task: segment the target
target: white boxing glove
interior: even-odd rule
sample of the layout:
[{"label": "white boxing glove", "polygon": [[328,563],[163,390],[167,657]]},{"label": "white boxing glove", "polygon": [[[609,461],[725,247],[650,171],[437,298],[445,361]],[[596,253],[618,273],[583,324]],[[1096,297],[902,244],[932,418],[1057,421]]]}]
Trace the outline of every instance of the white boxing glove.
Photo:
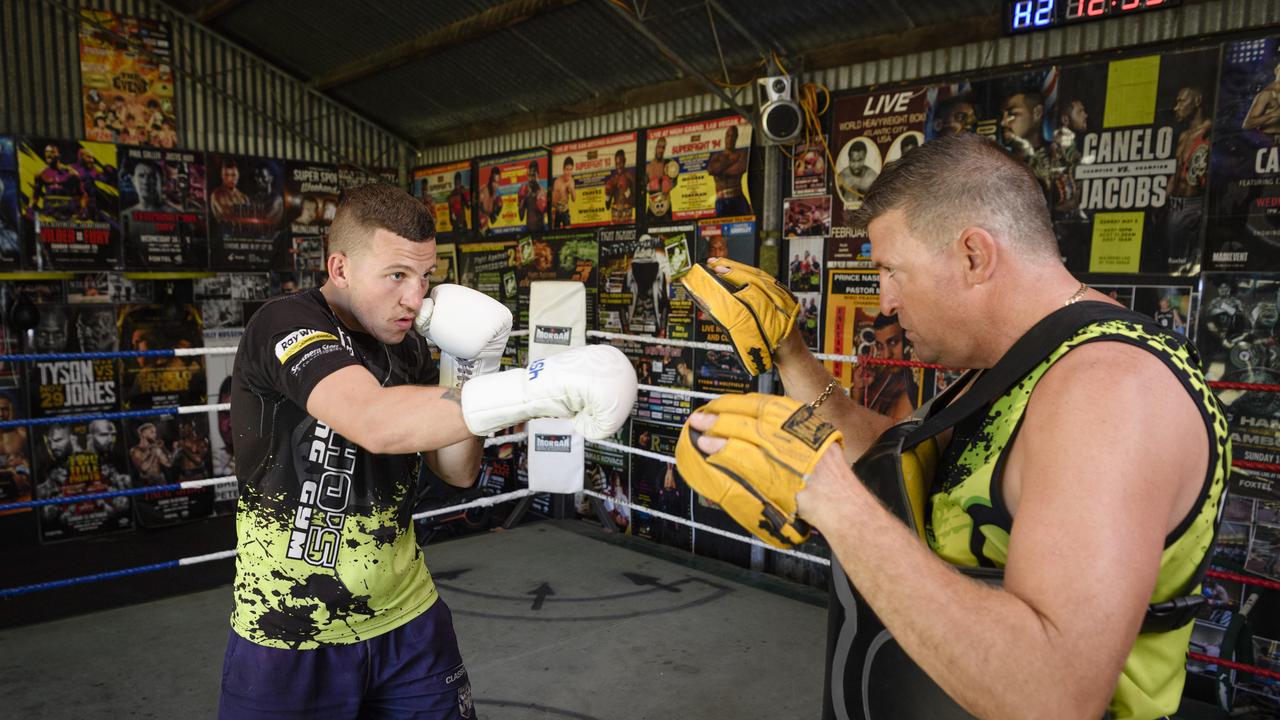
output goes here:
[{"label": "white boxing glove", "polygon": [[461,285],[447,284],[434,287],[419,310],[415,323],[417,331],[441,350],[439,386],[459,388],[470,378],[495,372],[499,369],[513,320],[511,311],[501,303],[478,291]]},{"label": "white boxing glove", "polygon": [[637,396],[637,379],[631,361],[618,349],[607,345],[590,345],[569,349],[530,364],[528,368],[511,370],[470,380],[462,388],[462,409],[465,422],[472,434],[485,435],[533,418],[569,418],[578,432],[588,439],[597,440],[613,435],[629,416]]}]

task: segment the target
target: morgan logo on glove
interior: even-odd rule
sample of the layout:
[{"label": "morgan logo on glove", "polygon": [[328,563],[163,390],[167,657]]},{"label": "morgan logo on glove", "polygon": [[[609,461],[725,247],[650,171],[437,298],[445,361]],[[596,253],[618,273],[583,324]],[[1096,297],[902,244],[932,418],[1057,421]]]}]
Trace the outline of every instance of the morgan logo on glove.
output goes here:
[{"label": "morgan logo on glove", "polygon": [[549,435],[535,434],[534,438],[535,440],[534,449],[538,452],[548,452],[569,453],[572,451],[571,444],[571,436],[567,435]]},{"label": "morgan logo on glove", "polygon": [[572,332],[571,327],[547,326],[537,325],[534,331],[534,343],[569,346],[571,344]]},{"label": "morgan logo on glove", "polygon": [[834,426],[817,417],[815,410],[806,405],[796,410],[782,425],[783,430],[812,449],[817,450],[835,430]]}]

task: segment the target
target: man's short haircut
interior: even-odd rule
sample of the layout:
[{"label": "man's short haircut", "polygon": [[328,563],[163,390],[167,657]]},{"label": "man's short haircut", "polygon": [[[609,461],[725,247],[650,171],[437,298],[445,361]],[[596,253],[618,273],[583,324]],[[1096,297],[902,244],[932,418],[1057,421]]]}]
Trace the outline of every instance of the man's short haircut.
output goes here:
[{"label": "man's short haircut", "polygon": [[[572,156],[567,156],[564,160],[562,166],[566,167],[574,165],[574,161]],[[531,164],[531,167],[534,167],[534,164]]]},{"label": "man's short haircut", "polygon": [[233,158],[227,158],[223,163],[222,170],[230,169],[234,169],[239,170],[239,166],[237,161]]},{"label": "man's short haircut", "polygon": [[864,229],[876,218],[895,209],[903,209],[911,235],[940,250],[955,239],[966,226],[981,227],[1026,257],[1061,260],[1047,205],[1039,182],[1027,165],[1013,158],[992,142],[975,133],[960,133],[927,142],[886,166],[870,187],[851,223],[853,230]]},{"label": "man's short haircut", "polygon": [[424,204],[400,188],[384,183],[373,183],[348,190],[343,195],[329,230],[329,254],[342,253],[349,256],[365,248],[376,229],[383,229],[413,242],[423,242],[435,240],[435,220]]},{"label": "man's short haircut", "polygon": [[142,435],[146,430],[156,430],[156,425],[150,422],[147,422],[140,425],[134,430],[140,439]]},{"label": "man's short haircut", "polygon": [[852,154],[856,150],[860,150],[865,156],[868,152],[868,148],[866,142],[860,139],[852,140],[846,155]]},{"label": "man's short haircut", "polygon": [[615,158],[622,157],[625,162],[626,155],[626,151],[622,149],[618,149],[615,153]]},{"label": "man's short haircut", "polygon": [[900,322],[896,313],[887,315],[877,314],[873,321],[872,326],[873,330],[878,330],[889,327],[900,326]]}]

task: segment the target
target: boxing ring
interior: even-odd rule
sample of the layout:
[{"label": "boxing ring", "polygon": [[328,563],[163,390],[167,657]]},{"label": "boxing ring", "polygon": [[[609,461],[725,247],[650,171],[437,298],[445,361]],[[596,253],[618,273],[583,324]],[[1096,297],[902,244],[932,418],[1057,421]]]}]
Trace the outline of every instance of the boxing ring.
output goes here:
[{"label": "boxing ring", "polygon": [[[450,605],[481,717],[511,719],[558,717],[591,720],[617,718],[814,718],[821,708],[827,593],[574,520],[547,520],[430,545],[423,549],[442,598]],[[141,717],[205,717],[215,712],[232,596],[226,587],[47,623],[0,630],[5,669],[0,684],[13,717],[119,717],[125,709]],[[169,571],[234,558],[235,550],[227,549],[50,581],[0,588],[0,608],[7,598],[78,586],[91,593],[95,583],[125,576]],[[233,484],[235,477],[226,477],[4,504],[0,511]],[[228,404],[201,405],[0,422],[0,427],[215,412],[230,409]],[[196,349],[0,356],[6,362],[234,354],[234,347]],[[518,500],[510,515],[518,520],[536,491],[523,489],[414,514],[415,521]],[[581,493],[597,502],[618,503],[663,520],[763,547],[759,540],[584,489]],[[730,346],[592,331],[586,334],[596,340],[652,343],[730,351]],[[672,464],[674,457],[601,440],[587,443]],[[1207,575],[1277,590],[1280,583],[1210,570]],[[1217,389],[1280,393],[1280,386],[1214,382]],[[643,385],[640,390],[702,399],[716,395],[677,388]],[[770,549],[805,562],[829,566],[828,559],[801,552]],[[1237,459],[1237,467],[1280,473],[1280,466]],[[520,433],[486,438],[486,446],[524,441]],[[1189,659],[1232,667],[1229,661],[1189,652]],[[819,359],[847,362],[869,361],[856,356],[819,354]],[[1238,668],[1280,680],[1280,674],[1248,665]],[[938,367],[909,361],[875,360],[881,364]]]}]

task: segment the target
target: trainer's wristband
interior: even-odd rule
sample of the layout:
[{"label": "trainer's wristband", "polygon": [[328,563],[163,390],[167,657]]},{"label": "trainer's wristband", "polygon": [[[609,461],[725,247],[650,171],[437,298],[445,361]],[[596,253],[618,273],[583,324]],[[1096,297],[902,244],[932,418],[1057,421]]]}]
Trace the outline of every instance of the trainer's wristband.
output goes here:
[{"label": "trainer's wristband", "polygon": [[821,394],[812,402],[807,405],[811,410],[815,410],[821,406],[830,396],[832,393],[839,385],[838,381],[833,378],[828,384]]}]

